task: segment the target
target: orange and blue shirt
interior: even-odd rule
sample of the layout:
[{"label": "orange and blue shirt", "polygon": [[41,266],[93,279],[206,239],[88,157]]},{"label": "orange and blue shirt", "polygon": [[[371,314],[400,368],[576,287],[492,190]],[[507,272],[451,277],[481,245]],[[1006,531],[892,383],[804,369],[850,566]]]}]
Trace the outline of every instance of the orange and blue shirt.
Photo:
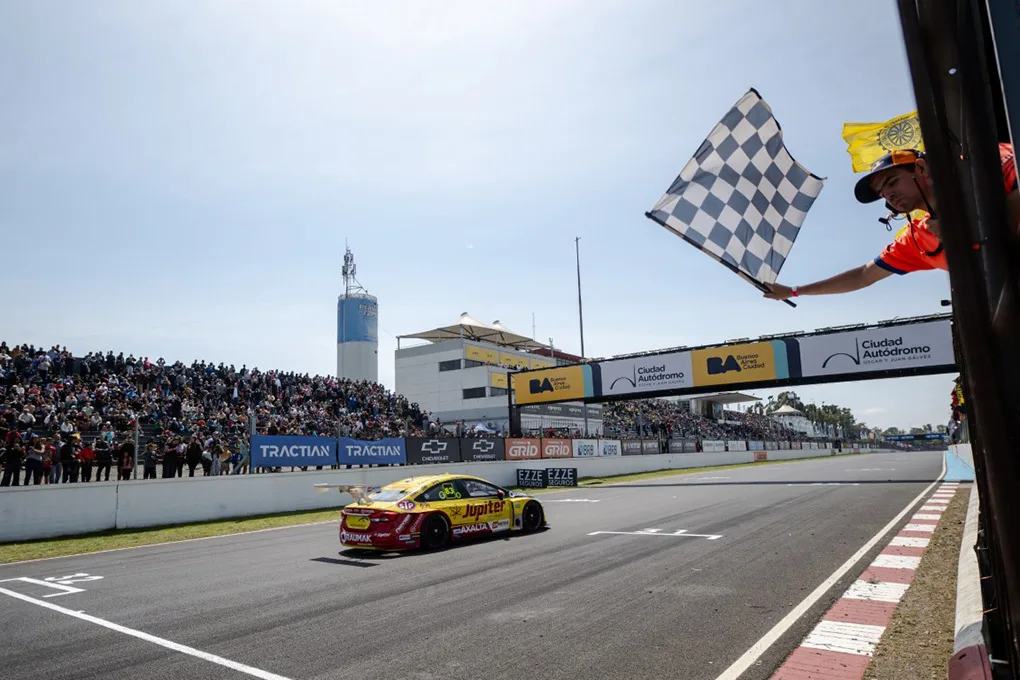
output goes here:
[{"label": "orange and blue shirt", "polygon": [[[875,260],[876,265],[895,274],[903,275],[912,272],[938,269],[948,270],[945,254],[940,241],[928,228],[927,223],[929,215],[925,213],[923,217],[912,221],[897,234],[893,242],[888,245]],[[1007,194],[1018,189],[1016,161],[1012,144],[1000,144],[999,147],[1004,187]]]}]

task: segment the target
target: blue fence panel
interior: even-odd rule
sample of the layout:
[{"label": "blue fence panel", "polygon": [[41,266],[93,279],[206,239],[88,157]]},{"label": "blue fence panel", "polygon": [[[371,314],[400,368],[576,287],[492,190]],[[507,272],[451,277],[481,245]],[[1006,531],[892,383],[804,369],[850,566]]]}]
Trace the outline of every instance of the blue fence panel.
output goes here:
[{"label": "blue fence panel", "polygon": [[251,467],[280,467],[329,466],[337,464],[337,455],[336,440],[332,438],[301,436],[272,436],[254,435],[251,440]]},{"label": "blue fence panel", "polygon": [[388,438],[375,441],[366,441],[349,438],[339,438],[338,456],[339,464],[344,465],[358,465],[407,464],[406,445],[404,438]]}]

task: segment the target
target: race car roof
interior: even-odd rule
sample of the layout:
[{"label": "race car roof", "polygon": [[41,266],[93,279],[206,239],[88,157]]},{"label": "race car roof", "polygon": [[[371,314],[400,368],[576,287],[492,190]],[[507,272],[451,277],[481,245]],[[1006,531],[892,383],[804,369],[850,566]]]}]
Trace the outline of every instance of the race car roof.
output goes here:
[{"label": "race car roof", "polygon": [[408,489],[426,486],[443,481],[461,478],[480,479],[470,475],[447,473],[442,474],[424,475],[406,478],[392,482],[384,486],[384,488],[399,489]]}]

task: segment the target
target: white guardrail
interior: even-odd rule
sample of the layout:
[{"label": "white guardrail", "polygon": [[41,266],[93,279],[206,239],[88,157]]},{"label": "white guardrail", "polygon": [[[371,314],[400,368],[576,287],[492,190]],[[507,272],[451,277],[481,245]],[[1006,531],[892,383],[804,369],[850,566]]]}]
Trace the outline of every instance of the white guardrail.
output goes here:
[{"label": "white guardrail", "polygon": [[[503,486],[515,486],[517,468],[576,467],[578,478],[616,475],[670,469],[680,469],[755,462],[759,460],[781,460],[836,455],[836,450],[805,449],[760,451],[639,455],[405,466],[166,479],[99,482],[3,488],[0,492],[0,543],[82,534],[113,529],[138,528],[294,511],[335,508],[352,501],[347,495],[314,493],[314,483],[383,485],[410,476],[445,473],[473,474]],[[860,449],[847,449],[842,454],[860,453]]]}]

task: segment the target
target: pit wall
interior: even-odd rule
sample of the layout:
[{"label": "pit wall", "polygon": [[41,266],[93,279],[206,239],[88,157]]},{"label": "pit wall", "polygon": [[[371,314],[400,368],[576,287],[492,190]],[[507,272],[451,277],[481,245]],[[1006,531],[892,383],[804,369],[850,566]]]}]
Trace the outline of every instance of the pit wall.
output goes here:
[{"label": "pit wall", "polygon": [[785,460],[869,452],[856,447],[844,450],[818,449],[641,455],[381,467],[206,477],[100,482],[3,488],[0,492],[0,543],[82,534],[106,530],[159,526],[292,511],[335,508],[350,502],[350,496],[333,490],[327,493],[315,492],[313,483],[380,486],[410,476],[445,473],[475,475],[507,487],[515,485],[517,468],[576,467],[578,478],[610,476],[643,472],[749,463],[766,460]]}]

